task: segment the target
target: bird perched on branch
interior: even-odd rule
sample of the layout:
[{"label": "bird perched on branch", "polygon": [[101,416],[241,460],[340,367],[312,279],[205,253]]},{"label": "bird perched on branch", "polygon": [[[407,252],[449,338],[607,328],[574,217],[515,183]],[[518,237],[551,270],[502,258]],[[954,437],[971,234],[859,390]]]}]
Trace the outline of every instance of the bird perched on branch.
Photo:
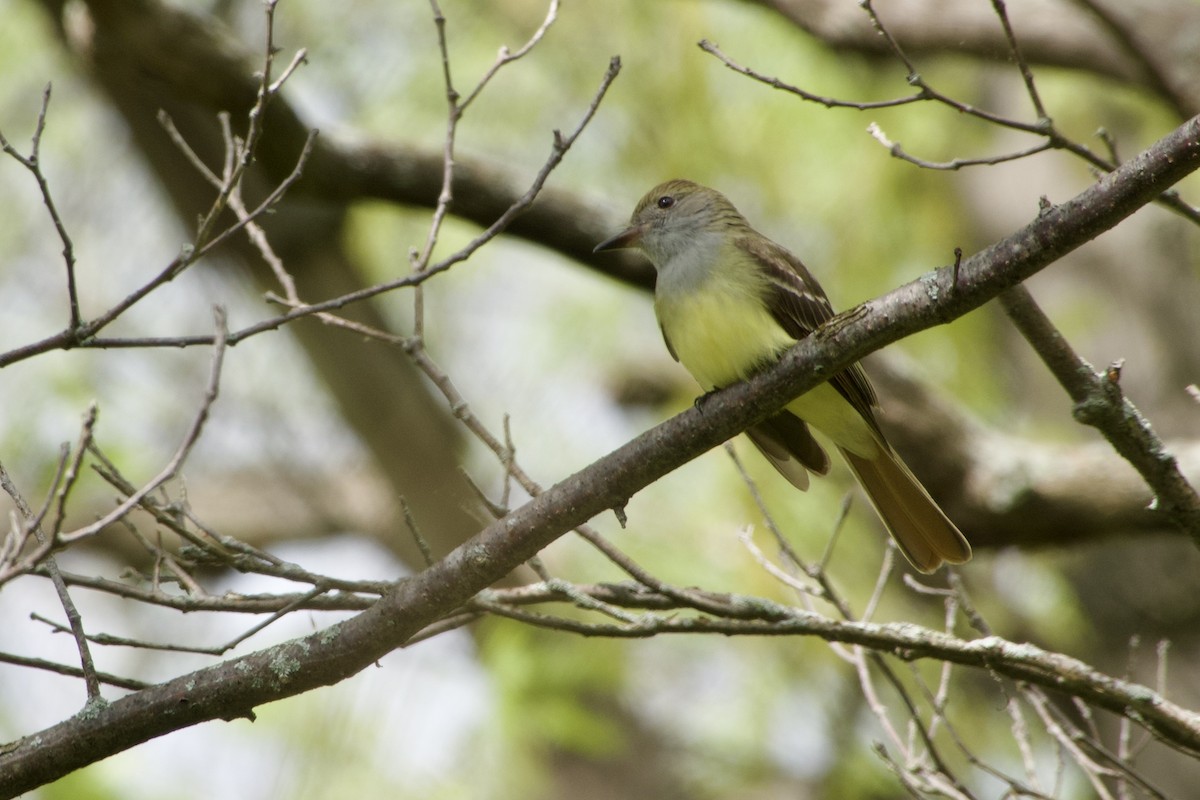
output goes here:
[{"label": "bird perched on branch", "polygon": [[[654,188],[638,202],[628,228],[597,246],[596,251],[621,248],[639,248],[657,269],[655,311],[669,351],[708,392],[735,383],[778,361],[784,351],[835,315],[822,287],[794,254],[754,230],[728,199],[717,191],[686,180],[671,180]],[[964,536],[937,505],[886,440],[875,417],[877,397],[860,364],[855,364],[790,402],[783,411],[746,430],[753,443],[786,479],[803,491],[809,486],[808,473],[827,474],[830,458],[809,430],[810,426],[830,439],[842,454],[904,555],[920,572],[932,572],[944,563],[959,564],[968,561],[972,552]]]}]

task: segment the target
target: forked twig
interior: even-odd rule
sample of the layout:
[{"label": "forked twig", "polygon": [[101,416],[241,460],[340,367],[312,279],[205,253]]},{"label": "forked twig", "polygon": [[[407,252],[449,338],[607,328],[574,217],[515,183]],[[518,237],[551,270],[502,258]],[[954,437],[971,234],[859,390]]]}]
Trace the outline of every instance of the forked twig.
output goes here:
[{"label": "forked twig", "polygon": [[145,498],[158,488],[177,475],[200,437],[212,406],[218,397],[221,373],[223,365],[227,332],[225,311],[217,306],[214,310],[216,333],[208,380],[200,405],[175,452],[161,471],[139,489],[127,497],[111,511],[95,522],[74,531],[60,534],[60,542],[69,543],[94,536],[106,527],[123,518]]},{"label": "forked twig", "polygon": [[80,673],[85,682],[88,703],[101,701],[100,682],[83,627],[82,618],[69,592],[53,554],[48,551],[54,547],[55,540],[44,533],[34,514],[2,465],[0,463],[0,486],[12,499],[20,515],[46,553],[42,560],[63,608],[80,657],[81,668]]},{"label": "forked twig", "polygon": [[62,251],[66,272],[69,313],[68,330],[73,331],[81,328],[81,319],[75,273],[74,246],[53,199],[47,179],[41,169],[40,160],[40,145],[45,126],[51,94],[51,85],[47,83],[42,96],[42,104],[37,118],[29,155],[24,157],[0,132],[0,150],[8,154],[25,167],[33,176],[38,185],[42,198],[63,247]]}]

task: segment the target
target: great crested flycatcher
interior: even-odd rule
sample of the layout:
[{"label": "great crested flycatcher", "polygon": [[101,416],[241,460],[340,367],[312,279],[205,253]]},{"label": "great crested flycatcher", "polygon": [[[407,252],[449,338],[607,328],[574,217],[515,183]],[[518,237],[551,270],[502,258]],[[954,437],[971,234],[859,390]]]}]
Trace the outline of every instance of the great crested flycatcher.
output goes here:
[{"label": "great crested flycatcher", "polygon": [[[672,180],[655,187],[638,202],[628,228],[594,249],[639,248],[657,269],[655,310],[668,350],[708,392],[735,383],[776,362],[784,351],[835,315],[821,286],[796,256],[754,230],[722,193],[686,180]],[[945,563],[964,563],[972,556],[969,544],[887,442],[874,415],[878,400],[860,364],[856,364],[790,402],[784,410],[747,430],[750,439],[783,476],[802,491],[808,488],[808,471],[824,476],[830,468],[830,459],[808,429],[810,425],[830,439],[845,458],[884,523],[908,560],[921,572],[932,572]]]}]

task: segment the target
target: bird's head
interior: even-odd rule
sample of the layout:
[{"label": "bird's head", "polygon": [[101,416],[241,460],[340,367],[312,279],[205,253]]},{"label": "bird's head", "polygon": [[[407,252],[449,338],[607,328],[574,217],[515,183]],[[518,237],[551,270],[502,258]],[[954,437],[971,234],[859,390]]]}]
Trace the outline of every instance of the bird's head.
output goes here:
[{"label": "bird's head", "polygon": [[688,180],[676,179],[661,184],[653,188],[639,201],[632,215],[630,225],[623,231],[596,246],[595,251],[625,248],[639,248],[657,267],[673,256],[707,238],[727,235],[732,232],[747,227],[746,221],[729,201],[717,191]]}]

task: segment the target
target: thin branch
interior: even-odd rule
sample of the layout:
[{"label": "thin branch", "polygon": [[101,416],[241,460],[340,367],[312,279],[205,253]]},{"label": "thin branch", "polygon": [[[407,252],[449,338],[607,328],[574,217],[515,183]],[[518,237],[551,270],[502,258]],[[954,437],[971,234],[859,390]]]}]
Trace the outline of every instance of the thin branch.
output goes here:
[{"label": "thin branch", "polygon": [[122,518],[141,503],[150,493],[177,475],[199,438],[206,422],[211,408],[218,396],[227,338],[225,311],[218,306],[214,311],[216,329],[215,344],[211,361],[209,379],[199,407],[180,444],[166,466],[152,479],[120,503],[117,507],[97,521],[75,531],[61,534],[60,541],[68,543],[93,536],[114,522]]},{"label": "thin branch", "polygon": [[[242,573],[262,575],[313,586],[323,590],[380,596],[392,585],[385,581],[353,580],[341,579],[311,571],[230,537],[222,536],[206,527],[185,503],[166,505],[148,495],[139,502],[139,507],[151,515],[156,522],[194,546],[186,554],[195,562],[208,565],[218,564]],[[98,448],[93,447],[92,452],[103,465],[100,475],[128,498],[137,492],[137,488],[122,476]],[[187,527],[188,522],[202,532],[203,536],[199,536]],[[186,604],[174,606],[186,609]]]},{"label": "thin branch", "polygon": [[[152,642],[100,633],[87,635],[89,643],[106,646],[118,646],[166,652],[181,652],[217,656],[222,654],[224,650],[220,648],[202,647]],[[32,613],[29,618],[44,624],[54,632],[61,633],[71,633],[69,628],[40,614]]]},{"label": "thin branch", "polygon": [[1023,80],[1028,95],[1034,107],[1035,112],[1039,120],[1048,120],[1049,116],[1037,90],[1032,71],[1024,57],[1020,48],[1007,13],[1007,9],[1004,0],[992,0],[993,9],[1003,28],[1006,42]]},{"label": "thin branch", "polygon": [[[520,611],[513,607],[488,609],[531,624],[591,636],[642,638],[671,633],[720,633],[726,635],[813,635],[828,641],[855,644],[877,653],[887,653],[906,661],[931,658],[946,662],[988,669],[998,674],[1072,694],[1088,702],[1119,714],[1134,711],[1133,718],[1149,729],[1165,736],[1164,741],[1188,752],[1200,753],[1200,715],[1172,703],[1149,688],[1107,676],[1081,661],[1025,643],[1012,643],[995,636],[969,640],[907,623],[867,623],[835,620],[759,598],[742,598],[732,594],[728,607],[739,610],[738,618],[658,616],[639,616],[634,624],[595,623]],[[747,604],[758,606],[758,618],[741,615]]]},{"label": "thin branch", "polygon": [[432,551],[426,539],[422,534],[409,505],[406,499],[402,496],[399,500],[406,527],[417,546],[421,554],[426,566],[432,565],[435,561]]},{"label": "thin branch", "polygon": [[[880,673],[902,702],[911,726],[923,745],[924,755],[934,763],[936,770],[928,774],[933,783],[943,784],[939,790],[955,796],[970,797],[969,793],[947,767],[935,743],[933,733],[921,720],[916,703],[896,672],[880,653],[856,646],[848,649],[835,648],[835,652],[854,667],[868,705],[894,743],[904,751],[909,762],[914,763],[919,759],[914,750],[895,730],[886,705],[878,700],[871,677],[872,666]],[[777,566],[768,562],[746,534],[741,535],[742,541],[769,573],[797,591],[811,612],[810,595],[818,596],[832,604],[845,621],[855,621],[849,602],[839,593],[824,566],[831,554],[833,544],[845,520],[849,502],[844,503],[821,563],[807,568],[798,559],[767,508],[756,486],[744,469],[731,446],[726,444],[727,449],[780,547],[780,551],[788,562],[800,568],[820,587],[816,591],[797,581]],[[895,547],[888,547],[874,587],[861,620],[867,623],[873,614],[895,565]],[[948,665],[944,665],[943,686],[948,679]],[[888,758],[884,749],[881,754]]]},{"label": "thin branch", "polygon": [[[236,220],[227,228],[200,246],[189,245],[154,277],[96,318],[82,324],[76,329],[65,330],[41,340],[0,354],[0,368],[49,352],[70,347],[88,347],[90,339],[155,290],[172,281],[187,269],[240,231],[251,221],[267,213],[279,202],[290,187],[299,179],[304,165],[311,154],[316,133],[312,132],[306,141],[292,173],[271,192],[265,200],[252,210],[247,220]],[[311,310],[304,313],[295,313],[275,320],[262,330],[276,329],[292,319],[316,312]],[[198,345],[212,345],[217,342],[214,336],[201,336],[188,343]],[[244,332],[236,337],[228,336],[228,343],[233,344],[248,335]]]},{"label": "thin branch", "polygon": [[[455,253],[431,265],[425,270],[361,289],[326,301],[300,306],[276,317],[248,326],[229,335],[229,343],[233,345],[258,334],[278,329],[296,319],[327,311],[332,311],[400,288],[416,286],[468,259],[478,250],[505,230],[512,221],[528,210],[541,191],[550,174],[558,165],[589,123],[620,70],[620,59],[614,56],[601,80],[600,85],[576,127],[567,136],[555,130],[550,154],[525,192],[482,232]],[[181,344],[190,345],[208,343],[206,337],[194,337]],[[0,368],[6,364],[0,354]]]},{"label": "thin branch", "polygon": [[[80,319],[74,293],[73,258],[69,257],[70,243],[53,208],[39,171],[35,171],[49,207],[64,240],[68,257],[68,276],[72,299],[72,323],[67,329],[40,341],[0,354],[0,367],[53,350],[82,345],[151,293],[177,277],[241,230],[272,209],[297,180],[313,149],[316,131],[309,131],[303,148],[290,175],[280,182],[253,211],[243,211],[234,223],[214,235],[216,223],[228,206],[230,197],[240,191],[242,179],[251,164],[256,146],[261,135],[262,118],[266,108],[281,89],[284,82],[304,60],[304,50],[298,52],[280,78],[272,83],[271,70],[275,54],[273,39],[274,12],[277,0],[267,0],[265,7],[267,22],[266,55],[255,102],[248,115],[248,130],[245,141],[236,142],[227,137],[226,164],[222,177],[218,179],[184,140],[166,115],[160,115],[160,121],[182,152],[218,190],[212,204],[201,220],[194,241],[153,278],[95,319],[85,322]],[[31,160],[12,153],[31,169],[36,167],[36,152],[49,95],[48,87]],[[228,115],[224,115],[223,122],[228,132]],[[215,339],[209,337],[206,344],[215,344]]]},{"label": "thin branch", "polygon": [[138,602],[184,612],[237,613],[248,614],[273,614],[288,608],[294,611],[362,611],[374,604],[382,593],[362,594],[340,591],[330,591],[320,586],[323,592],[309,597],[312,591],[285,593],[198,596],[169,593],[156,586],[141,585],[88,575],[63,572],[64,581],[70,586],[82,587]]},{"label": "thin branch", "polygon": [[876,122],[868,124],[867,132],[888,150],[890,155],[924,169],[943,171],[955,171],[965,168],[986,165],[996,165],[1010,161],[1023,159],[1054,148],[1053,143],[1048,141],[1020,150],[993,156],[970,158],[957,158],[941,162],[929,161],[909,154],[899,143],[892,141]]},{"label": "thin branch", "polygon": [[51,84],[47,84],[43,92],[42,102],[31,143],[30,153],[26,158],[0,133],[0,149],[15,159],[31,173],[38,185],[45,206],[50,216],[63,247],[62,251],[66,272],[69,312],[68,331],[78,330],[81,326],[81,319],[75,273],[75,260],[73,244],[59,213],[50,191],[48,182],[40,167],[40,145],[45,126],[51,94]]},{"label": "thin branch", "polygon": [[[100,683],[84,630],[81,616],[72,599],[53,555],[48,552],[43,562],[66,615],[79,654],[81,666],[80,673],[84,679],[87,693],[87,701],[89,705],[101,700]],[[2,465],[0,463],[0,486],[12,499],[22,517],[30,527],[38,542],[45,548],[52,548],[54,540],[46,535],[35,521],[34,514]]]},{"label": "thin branch", "polygon": [[[411,257],[413,272],[419,274],[427,269],[445,219],[453,201],[454,155],[458,125],[468,107],[480,94],[500,69],[524,56],[542,39],[557,15],[558,0],[552,0],[545,20],[526,44],[513,55],[503,46],[496,60],[481,78],[471,93],[460,103],[460,95],[453,85],[446,31],[446,19],[436,0],[429,0],[433,12],[447,101],[447,127],[443,142],[442,184],[423,249]],[[423,288],[419,284],[414,287],[413,296],[414,309],[413,338],[416,343],[423,342],[425,321]]]},{"label": "thin branch", "polygon": [[[228,204],[229,198],[240,189],[244,176],[250,168],[262,132],[263,118],[266,110],[286,80],[300,64],[305,63],[305,50],[298,52],[284,74],[278,81],[272,82],[272,72],[276,51],[274,40],[274,16],[277,0],[265,0],[263,5],[266,31],[262,69],[256,90],[255,101],[247,115],[247,129],[244,140],[234,140],[227,135],[224,168],[217,194],[209,209],[200,221],[195,238],[195,248],[203,250]],[[225,130],[228,135],[228,115],[224,113],[223,118]],[[315,132],[309,131],[310,140]],[[300,160],[307,160],[307,153]]]},{"label": "thin branch", "polygon": [[[26,657],[8,653],[0,652],[0,662],[22,667],[42,670],[74,678],[86,677],[85,671],[79,668],[42,659]],[[99,682],[116,687],[133,691],[138,691],[150,688],[153,684],[104,672],[94,672],[94,676]],[[0,776],[0,792],[4,787],[4,781]],[[3,748],[0,748],[0,760],[2,760]]]},{"label": "thin branch", "polygon": [[194,577],[182,566],[174,555],[166,551],[163,546],[161,531],[158,532],[158,542],[152,542],[140,532],[127,516],[119,522],[154,559],[152,586],[157,590],[162,580],[161,572],[164,566],[168,571],[170,580],[178,583],[190,596],[204,596],[208,594]]},{"label": "thin branch", "polygon": [[731,70],[778,90],[795,95],[806,101],[820,104],[828,108],[846,108],[860,110],[888,108],[920,102],[928,99],[923,91],[897,98],[879,101],[851,101],[815,94],[785,82],[779,78],[766,75],[735,61],[721,50],[717,44],[703,38],[698,44],[699,48],[715,57]]},{"label": "thin branch", "polygon": [[501,47],[497,58],[480,80],[472,92],[458,105],[460,112],[465,110],[479,95],[500,69],[526,56],[544,37],[556,20],[560,5],[560,0],[550,0],[545,17],[540,25],[530,37],[524,45],[514,52],[510,52],[507,47]]},{"label": "thin branch", "polygon": [[[703,39],[699,44],[701,49],[717,58],[730,69],[773,88],[788,92],[806,101],[818,103],[829,108],[847,108],[861,110],[892,107],[932,101],[957,112],[997,126],[1044,138],[1044,142],[1021,150],[989,157],[959,158],[941,162],[922,159],[908,153],[899,144],[891,141],[874,122],[869,128],[871,135],[888,149],[892,156],[923,168],[941,170],[955,170],[973,166],[992,165],[1027,157],[1051,149],[1064,150],[1082,159],[1095,169],[1105,173],[1111,172],[1119,165],[1113,160],[1104,158],[1090,148],[1063,135],[1055,126],[1046,111],[1036,88],[1031,71],[1020,50],[1002,2],[993,0],[993,7],[1005,32],[1007,45],[1017,66],[1038,118],[1031,123],[996,114],[956,99],[935,89],[921,74],[879,17],[870,0],[859,2],[867,13],[872,25],[887,44],[887,49],[906,68],[908,84],[918,88],[915,93],[890,100],[870,102],[847,101],[814,94],[738,63],[709,41]],[[1200,209],[1182,200],[1174,190],[1162,192],[1156,202],[1193,223],[1200,226]]]},{"label": "thin branch", "polygon": [[[70,456],[70,449],[65,443],[61,449],[54,476],[51,481],[51,489],[37,514],[19,521],[15,516],[5,541],[5,545],[0,554],[0,586],[39,565],[48,557],[57,544],[57,527],[50,536],[35,536],[61,489]],[[23,559],[19,557],[31,537],[35,537],[36,545]],[[84,423],[95,418],[87,415]],[[19,506],[14,496],[14,503]]]},{"label": "thin branch", "polygon": [[[83,460],[94,439],[93,434],[98,415],[98,408],[93,400],[85,414],[80,436],[72,458],[60,482],[55,482],[59,487],[56,493],[56,511],[52,529],[55,538],[60,535],[66,518],[68,500],[80,474]],[[39,514],[38,525],[42,521]]]}]

